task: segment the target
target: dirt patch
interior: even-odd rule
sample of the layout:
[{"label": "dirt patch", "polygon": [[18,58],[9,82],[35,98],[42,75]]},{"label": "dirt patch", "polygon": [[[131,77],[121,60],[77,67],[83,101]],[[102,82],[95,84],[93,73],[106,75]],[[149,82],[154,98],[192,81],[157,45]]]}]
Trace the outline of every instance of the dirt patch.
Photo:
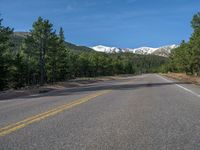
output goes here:
[{"label": "dirt patch", "polygon": [[192,83],[198,85],[200,85],[200,77],[187,75],[184,73],[168,73],[166,74],[161,74],[161,75],[174,79],[181,81]]}]

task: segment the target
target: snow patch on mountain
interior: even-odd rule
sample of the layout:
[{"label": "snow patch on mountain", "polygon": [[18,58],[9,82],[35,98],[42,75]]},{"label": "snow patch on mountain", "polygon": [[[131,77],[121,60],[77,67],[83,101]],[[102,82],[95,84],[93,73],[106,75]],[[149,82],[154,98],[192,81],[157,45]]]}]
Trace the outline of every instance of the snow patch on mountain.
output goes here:
[{"label": "snow patch on mountain", "polygon": [[111,47],[100,45],[94,47],[90,47],[95,50],[95,51],[109,53],[117,53],[122,51],[122,49],[115,47]]}]

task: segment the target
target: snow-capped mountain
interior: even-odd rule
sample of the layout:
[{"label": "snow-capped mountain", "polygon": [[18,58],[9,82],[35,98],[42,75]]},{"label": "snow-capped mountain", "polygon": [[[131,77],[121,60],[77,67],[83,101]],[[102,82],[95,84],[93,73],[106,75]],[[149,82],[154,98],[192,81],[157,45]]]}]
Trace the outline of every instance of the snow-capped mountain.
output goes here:
[{"label": "snow-capped mountain", "polygon": [[146,47],[134,48],[124,48],[110,47],[101,45],[97,45],[99,46],[90,47],[96,51],[100,52],[111,53],[128,52],[132,52],[132,53],[148,55],[149,54],[157,55],[161,56],[168,57],[171,52],[171,50],[178,47],[178,45],[170,45],[157,48]]},{"label": "snow-capped mountain", "polygon": [[157,50],[157,48],[145,47],[139,47],[141,48],[132,49],[134,50],[130,51],[131,52],[139,54],[152,54],[153,52]]},{"label": "snow-capped mountain", "polygon": [[178,47],[178,45],[173,44],[175,45],[164,46],[159,48],[152,53],[152,54],[161,56],[166,57],[168,57],[171,52],[171,50]]}]

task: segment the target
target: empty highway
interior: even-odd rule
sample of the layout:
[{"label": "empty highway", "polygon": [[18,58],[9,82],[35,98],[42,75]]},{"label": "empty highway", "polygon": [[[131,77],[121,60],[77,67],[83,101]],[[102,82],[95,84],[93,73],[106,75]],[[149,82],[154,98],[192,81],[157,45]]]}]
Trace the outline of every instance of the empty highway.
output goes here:
[{"label": "empty highway", "polygon": [[0,150],[93,150],[184,150],[200,150],[200,88],[194,85],[166,78],[156,74],[146,74],[144,75],[127,77],[122,80],[107,81],[95,84],[85,87],[71,88],[60,91],[56,91],[44,94],[0,101]]}]

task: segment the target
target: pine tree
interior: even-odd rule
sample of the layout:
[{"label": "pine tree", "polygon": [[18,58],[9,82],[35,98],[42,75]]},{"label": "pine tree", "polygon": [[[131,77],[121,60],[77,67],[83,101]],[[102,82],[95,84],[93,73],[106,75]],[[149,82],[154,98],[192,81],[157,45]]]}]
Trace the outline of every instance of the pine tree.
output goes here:
[{"label": "pine tree", "polygon": [[189,74],[193,74],[200,75],[200,12],[198,12],[198,13],[194,15],[192,21],[191,20],[191,25],[194,31],[188,43],[187,43],[183,41],[178,48],[174,49],[171,54],[169,63],[168,64],[166,68],[169,71],[185,72]]},{"label": "pine tree", "polygon": [[8,84],[10,77],[10,68],[12,61],[11,53],[12,47],[13,45],[11,41],[11,37],[13,33],[13,29],[11,29],[8,27],[4,27],[2,24],[3,19],[0,19],[0,73],[0,90],[1,90],[8,86]]},{"label": "pine tree", "polygon": [[60,42],[65,42],[65,40],[64,31],[62,27],[60,27],[59,34],[59,38]]},{"label": "pine tree", "polygon": [[191,23],[192,27],[194,30],[195,33],[197,29],[198,31],[200,28],[200,12],[198,12],[198,13],[194,15],[192,20]]},{"label": "pine tree", "polygon": [[58,38],[59,38],[58,49],[58,62],[59,78],[61,80],[66,80],[70,78],[71,78],[70,75],[70,69],[71,65],[70,54],[69,50],[66,48],[65,41],[64,31],[62,27],[61,27],[59,31]]},{"label": "pine tree", "polygon": [[51,38],[54,33],[53,32],[53,25],[48,21],[50,20],[43,20],[40,16],[37,21],[33,23],[33,30],[31,30],[31,37],[33,42],[32,45],[34,48],[36,52],[39,57],[39,61],[40,79],[40,84],[42,85],[47,81],[46,72],[46,54],[48,51],[49,45]]}]

